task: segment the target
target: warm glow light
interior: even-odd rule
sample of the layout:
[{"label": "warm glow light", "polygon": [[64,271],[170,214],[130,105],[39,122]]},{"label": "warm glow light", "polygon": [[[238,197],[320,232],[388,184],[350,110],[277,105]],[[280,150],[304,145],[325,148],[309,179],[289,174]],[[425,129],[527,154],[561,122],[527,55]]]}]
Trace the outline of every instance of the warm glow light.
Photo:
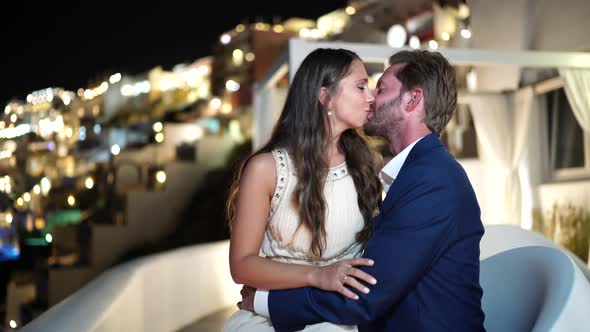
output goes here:
[{"label": "warm glow light", "polygon": [[10,224],[11,222],[12,224],[13,218],[13,217],[11,213],[9,211],[5,216],[5,218],[6,222]]},{"label": "warm glow light", "polygon": [[18,118],[16,114],[12,114],[10,117],[11,122],[15,123],[16,122]]},{"label": "warm glow light", "polygon": [[441,33],[441,37],[444,41],[448,41],[450,38],[450,36],[448,32],[443,32]]},{"label": "warm glow light", "polygon": [[283,26],[279,24],[280,25],[277,25],[273,26],[273,31],[279,33],[283,32],[284,31],[284,27]]},{"label": "warm glow light", "polygon": [[243,24],[238,24],[236,27],[236,31],[239,32],[243,32],[245,29],[245,25]]},{"label": "warm glow light", "polygon": [[88,89],[87,88],[84,92],[84,98],[87,99],[93,99],[95,96],[92,90]]},{"label": "warm glow light", "polygon": [[436,50],[438,47],[438,42],[434,40],[430,40],[429,42],[429,46],[432,50]]},{"label": "warm glow light", "polygon": [[76,202],[76,200],[74,196],[73,195],[69,195],[67,199],[67,201],[70,206],[74,206]]},{"label": "warm glow light", "polygon": [[158,122],[160,121],[153,123],[152,130],[153,128],[154,132],[161,132],[163,130],[163,126],[162,122]]},{"label": "warm glow light", "polygon": [[355,8],[351,6],[347,6],[345,9],[346,14],[350,15],[351,16],[355,14],[356,13],[356,9]]},{"label": "warm glow light", "polygon": [[46,242],[51,243],[53,239],[51,234],[49,233],[48,232],[45,236],[45,238]]},{"label": "warm glow light", "polygon": [[166,180],[166,173],[163,171],[161,170],[155,173],[157,174],[155,175],[156,179],[159,183],[164,183]]},{"label": "warm glow light", "polygon": [[112,75],[111,75],[109,79],[109,82],[112,84],[116,83],[120,81],[122,77],[121,73],[117,73]]},{"label": "warm glow light", "polygon": [[111,153],[116,156],[117,155],[120,153],[120,146],[116,144],[114,144],[111,148]]},{"label": "warm glow light", "polygon": [[158,143],[162,143],[164,140],[164,134],[160,132],[155,135],[155,141]]},{"label": "warm glow light", "polygon": [[31,196],[30,193],[26,192],[23,194],[23,198],[25,202],[29,202],[31,200]]},{"label": "warm glow light", "polygon": [[90,176],[85,179],[85,187],[88,189],[92,189],[94,185],[94,181],[92,177],[91,178]]},{"label": "warm glow light", "polygon": [[462,29],[460,33],[462,37],[466,39],[470,39],[472,34],[471,35],[471,31],[468,29]]},{"label": "warm glow light", "polygon": [[17,205],[19,206],[23,206],[24,202],[23,198],[21,197],[20,196],[17,200]]},{"label": "warm glow light", "polygon": [[246,53],[245,57],[246,61],[251,62],[255,59],[255,54],[251,52],[247,52],[249,53]]},{"label": "warm glow light", "polygon": [[16,321],[12,320],[10,320],[9,324],[12,329],[16,329],[18,325],[17,325]]},{"label": "warm glow light", "polygon": [[410,37],[409,42],[409,46],[414,49],[416,49],[420,48],[420,38],[414,35]]},{"label": "warm glow light", "polygon": [[40,184],[39,186],[38,184],[33,187],[33,192],[38,195],[39,194],[41,193],[41,189]]},{"label": "warm glow light", "polygon": [[406,29],[402,25],[398,24],[394,24],[396,25],[391,26],[387,33],[387,43],[392,47],[397,48],[401,47],[406,43],[407,35]]},{"label": "warm glow light", "polygon": [[65,129],[65,133],[66,137],[71,138],[73,135],[73,129],[69,127]]}]

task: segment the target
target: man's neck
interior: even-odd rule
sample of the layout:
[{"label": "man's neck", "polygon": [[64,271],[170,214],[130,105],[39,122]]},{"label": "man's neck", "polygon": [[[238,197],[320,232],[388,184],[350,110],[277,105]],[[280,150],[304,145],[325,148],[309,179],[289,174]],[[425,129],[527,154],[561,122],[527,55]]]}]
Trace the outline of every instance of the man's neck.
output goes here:
[{"label": "man's neck", "polygon": [[389,147],[391,152],[395,155],[399,153],[404,149],[415,141],[419,139],[432,133],[430,130],[425,127],[424,128],[416,128],[412,130],[405,130],[405,131],[393,136],[389,141]]}]

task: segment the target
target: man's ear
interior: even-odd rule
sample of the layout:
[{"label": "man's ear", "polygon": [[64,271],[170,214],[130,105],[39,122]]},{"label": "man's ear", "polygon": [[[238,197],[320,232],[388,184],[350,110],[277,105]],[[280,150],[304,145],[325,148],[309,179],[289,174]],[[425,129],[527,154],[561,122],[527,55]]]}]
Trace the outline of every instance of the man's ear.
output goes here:
[{"label": "man's ear", "polygon": [[423,90],[420,88],[415,88],[408,92],[404,102],[406,103],[406,110],[407,112],[411,112],[418,109],[418,104],[419,106],[423,99]]}]

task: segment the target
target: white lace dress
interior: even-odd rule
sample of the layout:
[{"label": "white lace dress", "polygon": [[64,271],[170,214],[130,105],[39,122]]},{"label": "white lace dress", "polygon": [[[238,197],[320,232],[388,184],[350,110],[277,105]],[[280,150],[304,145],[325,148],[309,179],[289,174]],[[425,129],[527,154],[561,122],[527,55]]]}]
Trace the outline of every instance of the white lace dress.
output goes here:
[{"label": "white lace dress", "polygon": [[[327,265],[343,259],[356,257],[360,254],[361,246],[356,240],[356,235],[363,227],[364,221],[358,206],[356,190],[352,178],[349,174],[345,163],[330,169],[325,181],[324,194],[327,209],[325,226],[326,234],[326,246],[321,261],[313,263],[306,260],[306,255],[310,248],[311,238],[310,232],[304,227],[298,228],[298,215],[291,202],[292,193],[298,180],[291,160],[286,150],[281,148],[271,151],[275,160],[277,177],[275,191],[272,199],[268,225],[266,229],[261,247],[260,255],[280,262],[311,265]],[[239,310],[231,316],[222,330],[226,332],[237,331],[273,331],[270,319],[243,310]],[[327,323],[322,323],[308,326],[303,331],[356,331],[356,326],[344,326]]]}]

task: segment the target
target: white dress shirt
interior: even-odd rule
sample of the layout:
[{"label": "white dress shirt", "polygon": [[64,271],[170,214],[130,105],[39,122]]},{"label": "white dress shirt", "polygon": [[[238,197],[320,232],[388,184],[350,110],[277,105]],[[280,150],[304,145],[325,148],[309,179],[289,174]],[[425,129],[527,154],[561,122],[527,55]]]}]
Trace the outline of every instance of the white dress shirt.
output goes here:
[{"label": "white dress shirt", "polygon": [[[379,179],[383,186],[383,199],[384,199],[393,182],[397,177],[411,150],[423,137],[421,137],[413,142],[405,148],[387,163],[382,169],[379,174]],[[269,292],[266,290],[257,290],[254,297],[254,310],[256,314],[269,318],[270,318],[268,303],[268,298]]]}]

